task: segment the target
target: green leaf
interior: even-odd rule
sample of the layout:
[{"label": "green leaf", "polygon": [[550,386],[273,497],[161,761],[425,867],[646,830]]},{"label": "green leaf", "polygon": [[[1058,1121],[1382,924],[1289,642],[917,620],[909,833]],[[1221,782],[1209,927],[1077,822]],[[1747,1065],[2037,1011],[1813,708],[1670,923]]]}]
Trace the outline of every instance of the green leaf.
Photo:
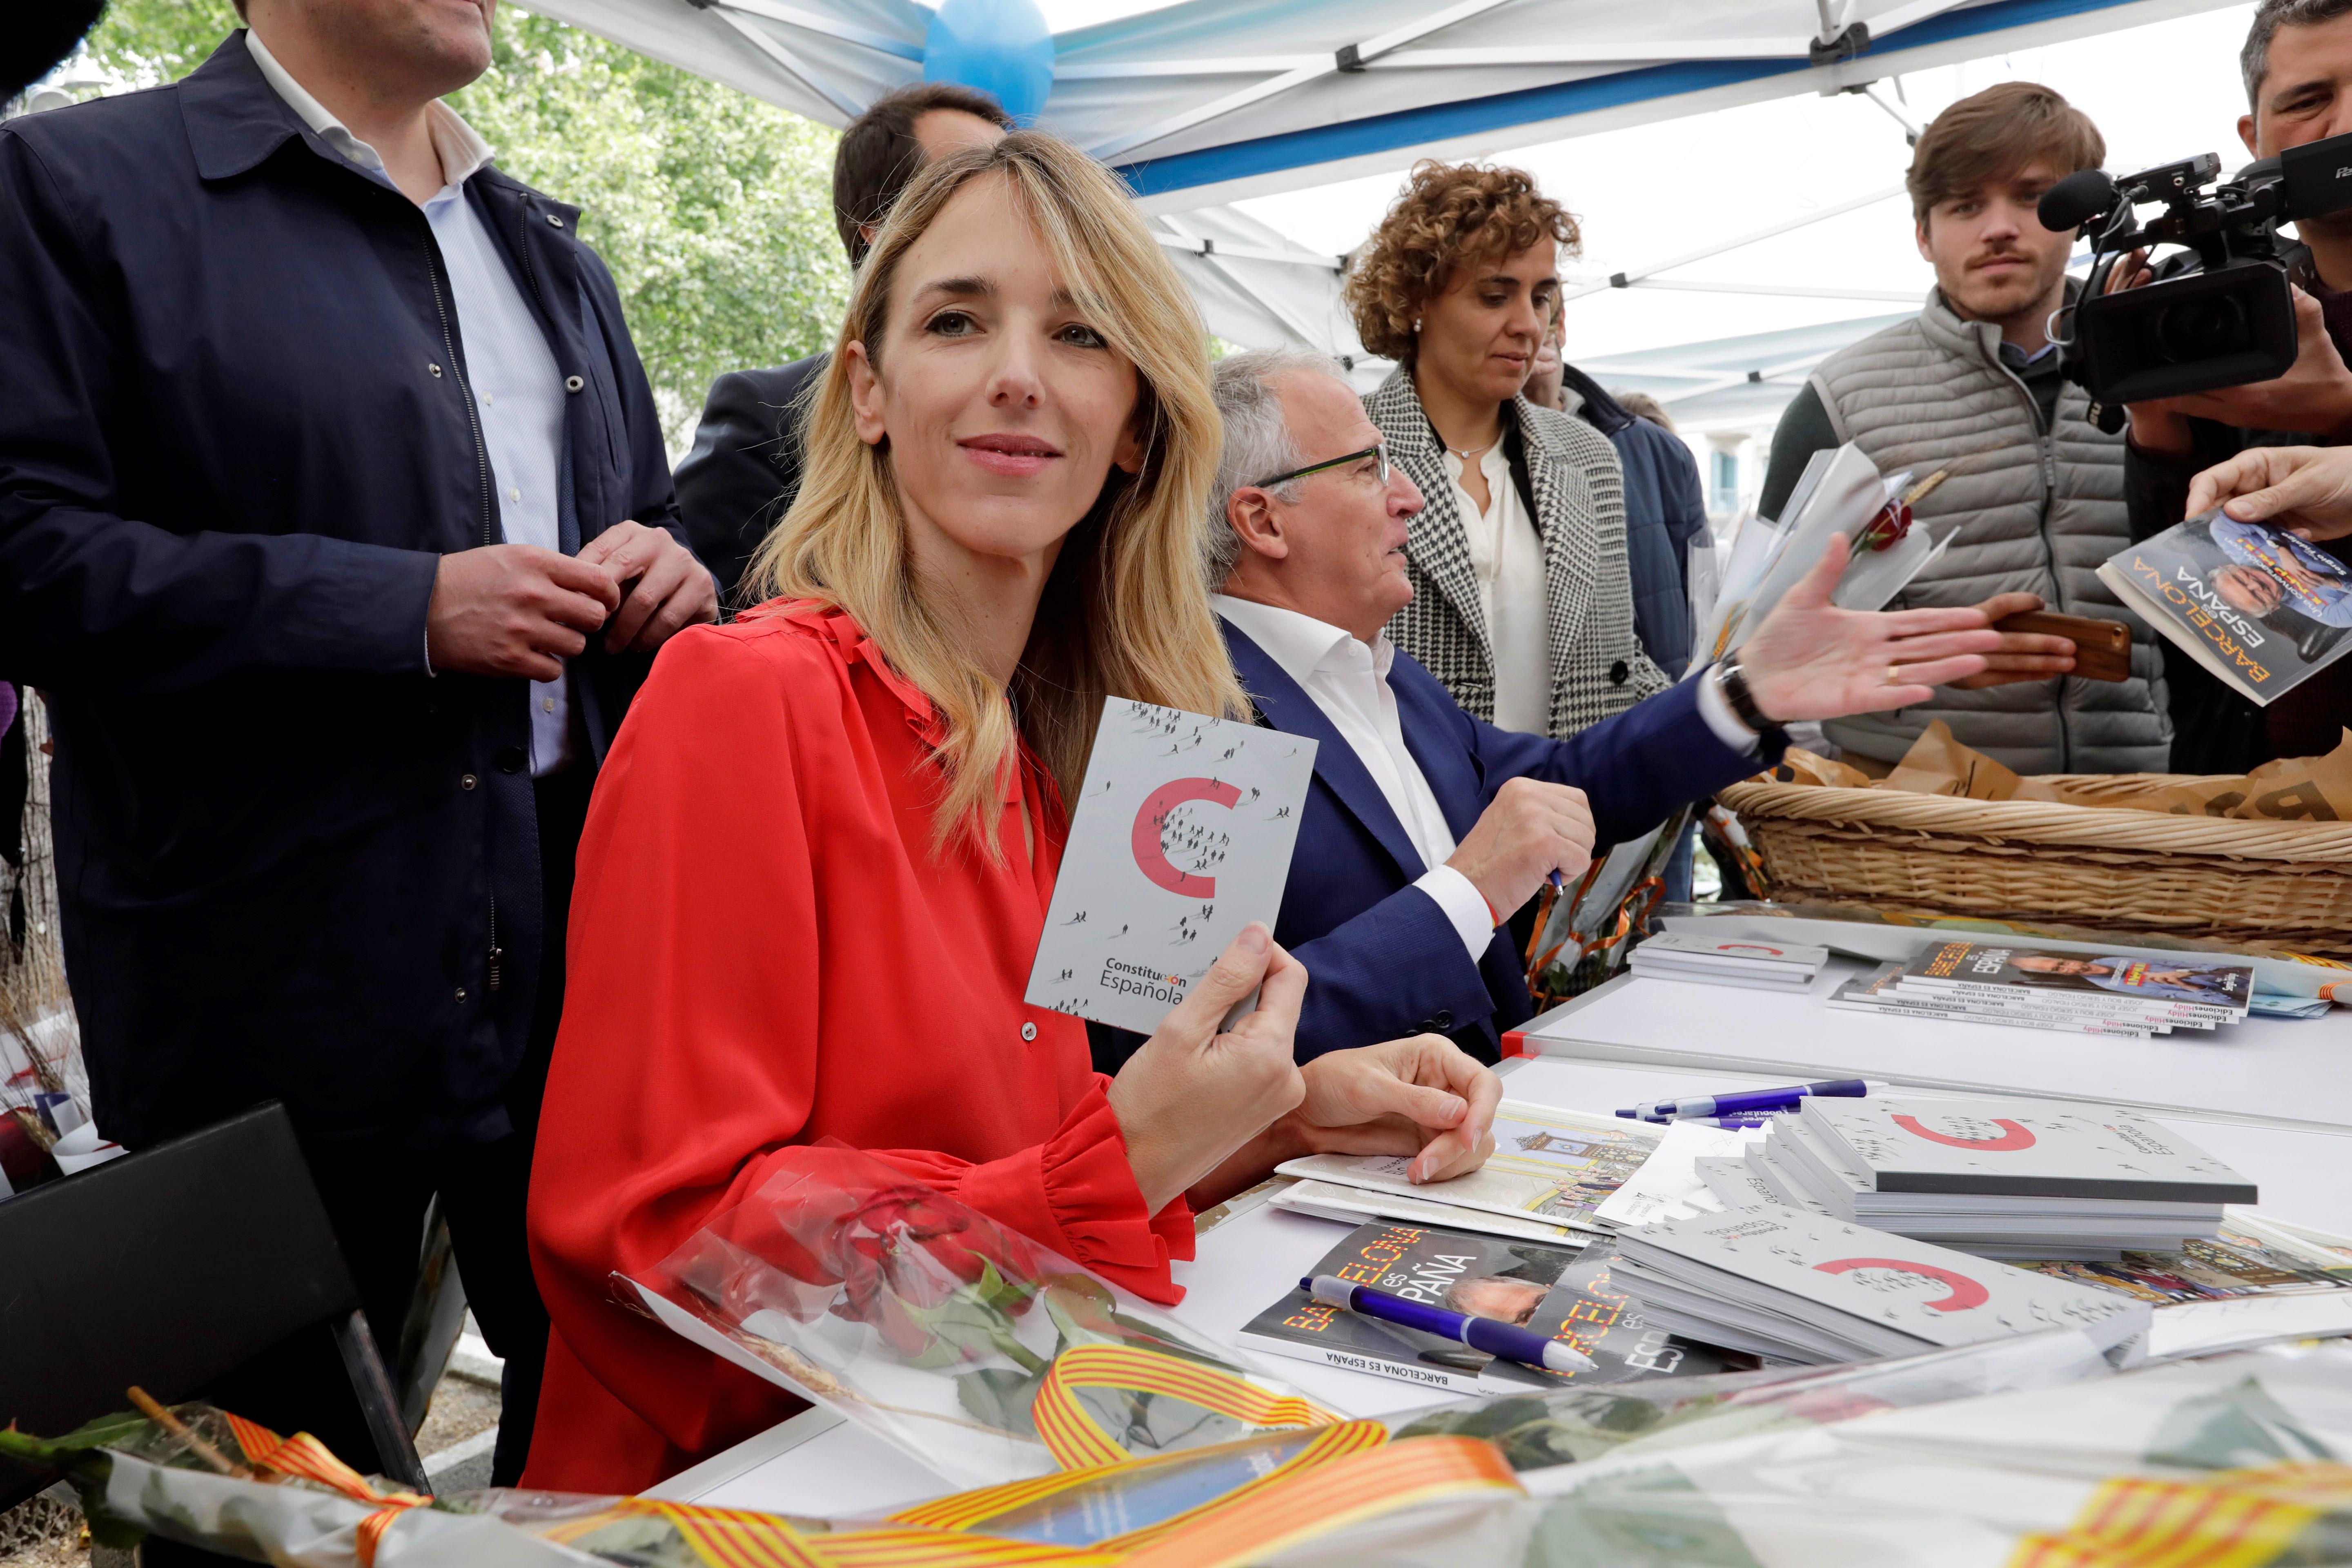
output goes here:
[{"label": "green leaf", "polygon": [[0,1452],[42,1468],[61,1468],[76,1458],[110,1447],[119,1447],[151,1435],[155,1429],[147,1417],[129,1411],[99,1417],[58,1438],[42,1438],[10,1426],[0,1430]]},{"label": "green leaf", "polygon": [[956,1379],[960,1404],[974,1419],[1016,1435],[1034,1437],[1036,1434],[1031,1411],[1034,1400],[1045,1374],[999,1368],[983,1368],[961,1374]]}]

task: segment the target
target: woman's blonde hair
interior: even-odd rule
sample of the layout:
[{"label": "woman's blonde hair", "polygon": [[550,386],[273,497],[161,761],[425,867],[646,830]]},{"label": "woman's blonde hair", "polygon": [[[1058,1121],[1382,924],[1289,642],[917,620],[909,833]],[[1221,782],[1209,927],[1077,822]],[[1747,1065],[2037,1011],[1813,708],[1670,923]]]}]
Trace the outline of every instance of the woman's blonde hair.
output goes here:
[{"label": "woman's blonde hair", "polygon": [[[820,600],[846,612],[878,647],[893,670],[930,698],[943,727],[936,755],[944,778],[935,816],[935,848],[969,831],[992,859],[1002,856],[993,802],[1024,736],[1074,804],[1105,697],[1112,695],[1224,718],[1249,712],[1208,603],[1202,571],[1206,502],[1219,457],[1220,429],[1210,384],[1206,337],[1182,281],[1134,211],[1126,188],[1087,155],[1052,136],[1024,131],[935,161],[903,192],[859,270],[842,331],[805,426],[803,479],[793,507],[762,542],[749,569],[755,591],[779,598]],[[1113,467],[1097,500],[1064,540],[1009,692],[973,659],[953,618],[929,600],[916,571],[887,441],[869,446],[856,432],[846,347],[861,342],[877,376],[890,374],[884,346],[892,288],[907,254],[959,191],[989,176],[1002,177],[1044,241],[1061,279],[1097,332],[1137,366],[1143,461],[1132,478]]]}]

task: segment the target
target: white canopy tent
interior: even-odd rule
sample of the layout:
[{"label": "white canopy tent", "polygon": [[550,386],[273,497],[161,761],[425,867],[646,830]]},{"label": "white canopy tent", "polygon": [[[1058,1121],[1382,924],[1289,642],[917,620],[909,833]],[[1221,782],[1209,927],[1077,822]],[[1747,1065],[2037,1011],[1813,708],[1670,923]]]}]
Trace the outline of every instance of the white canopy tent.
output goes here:
[{"label": "white canopy tent", "polygon": [[[1150,211],[1181,211],[1395,168],[1419,155],[1468,156],[1766,99],[1857,88],[1891,75],[2217,8],[2231,0],[1673,0],[1638,5],[1606,0],[1187,0],[1056,35],[1053,85],[1038,121],[1120,169]],[[911,0],[541,0],[538,9],[827,123],[842,124],[883,91],[919,79],[929,12]]]},{"label": "white canopy tent", "polygon": [[[1676,0],[1638,6],[1608,0],[1182,0],[1055,35],[1053,83],[1037,121],[1100,155],[1126,177],[1187,277],[1213,333],[1237,343],[1296,342],[1363,361],[1337,295],[1343,258],[1310,249],[1227,203],[1394,170],[1418,157],[1481,155],[1776,98],[1858,90],[1892,75],[2221,8],[2234,0]],[[535,0],[535,8],[826,123],[842,124],[883,91],[919,79],[930,11],[910,0]],[[1662,275],[1888,198],[1884,187],[1828,198],[1769,225],[1601,276],[1569,278],[1570,297],[1615,288],[1834,299],[1892,310],[1918,295],[1837,284],[1707,280]]]},{"label": "white canopy tent", "polygon": [[[2239,0],[1100,0],[1133,14],[1096,22],[1092,0],[1038,0],[1058,22],[1084,22],[1053,34],[1053,80],[1036,121],[1101,156],[1128,179],[1217,336],[1237,344],[1301,343],[1345,359],[1363,389],[1390,367],[1363,354],[1339,300],[1344,248],[1360,242],[1395,174],[1419,157],[1533,159],[1582,205],[1614,184],[1614,221],[1565,273],[1574,357],[1601,385],[1658,395],[1702,467],[1720,521],[1753,500],[1778,414],[1820,359],[1916,308],[1927,280],[1912,264],[1899,181],[1904,133],[1927,115],[1905,102],[1906,80],[1970,91],[2017,55],[2053,68],[2121,140],[2116,166],[2152,163],[2227,141]],[[538,9],[828,123],[841,124],[882,91],[919,79],[931,11],[908,0],[526,0]],[[1569,155],[1590,145],[1605,169]],[[1777,144],[1801,162],[1757,155]]]}]

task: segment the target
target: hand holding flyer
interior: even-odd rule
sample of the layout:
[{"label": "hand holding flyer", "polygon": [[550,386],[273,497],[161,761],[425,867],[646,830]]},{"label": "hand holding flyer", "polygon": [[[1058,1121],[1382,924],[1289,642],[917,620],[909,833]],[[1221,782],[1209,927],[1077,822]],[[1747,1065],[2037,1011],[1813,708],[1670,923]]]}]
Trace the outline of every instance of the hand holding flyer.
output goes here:
[{"label": "hand holding flyer", "polygon": [[1025,997],[1035,1005],[1150,1034],[1249,921],[1275,926],[1318,747],[1314,740],[1112,697],[1107,700]]}]

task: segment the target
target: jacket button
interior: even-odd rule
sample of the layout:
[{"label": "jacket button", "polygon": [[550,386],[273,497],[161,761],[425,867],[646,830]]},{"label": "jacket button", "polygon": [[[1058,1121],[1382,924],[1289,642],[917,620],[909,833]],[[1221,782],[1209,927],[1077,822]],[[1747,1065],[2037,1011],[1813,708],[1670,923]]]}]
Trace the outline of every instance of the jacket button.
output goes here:
[{"label": "jacket button", "polygon": [[459,783],[462,790],[472,791],[477,788],[478,782],[477,775],[471,773],[467,773],[461,776]]},{"label": "jacket button", "polygon": [[434,378],[441,378],[444,374],[443,368],[436,363],[428,363],[428,372]]},{"label": "jacket button", "polygon": [[526,759],[523,748],[516,745],[508,745],[499,748],[494,757],[495,764],[501,773],[511,774],[520,773],[525,765]]},{"label": "jacket button", "polygon": [[455,992],[455,1002],[459,1005],[465,1004],[467,999],[467,991],[463,987],[457,987]]},{"label": "jacket button", "polygon": [[547,221],[551,227],[561,229],[565,226],[562,216],[552,213],[547,215]]},{"label": "jacket button", "polygon": [[1454,1027],[1454,1017],[1449,1010],[1441,1010],[1436,1016],[1434,1021],[1437,1032],[1448,1032]]},{"label": "jacket button", "polygon": [[1630,667],[1627,661],[1621,659],[1613,662],[1609,670],[1609,679],[1613,686],[1624,685],[1630,677]]},{"label": "jacket button", "polygon": [[564,385],[567,393],[576,394],[583,390],[584,384],[583,378],[576,374],[565,377]]},{"label": "jacket button", "polygon": [[1038,1032],[1037,1027],[1034,1021],[1023,1023],[1021,1029],[1021,1037],[1024,1042],[1034,1042],[1037,1037]]}]

